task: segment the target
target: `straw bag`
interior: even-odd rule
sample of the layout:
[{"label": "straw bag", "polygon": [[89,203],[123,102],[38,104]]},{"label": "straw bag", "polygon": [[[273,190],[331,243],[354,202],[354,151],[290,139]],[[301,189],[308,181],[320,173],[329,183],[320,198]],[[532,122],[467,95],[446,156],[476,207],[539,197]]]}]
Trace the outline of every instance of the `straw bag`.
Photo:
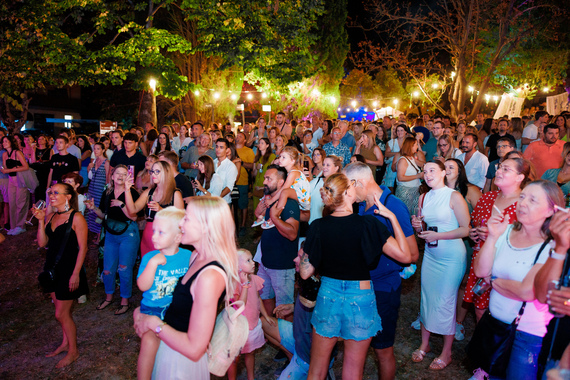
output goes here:
[{"label": "straw bag", "polygon": [[[208,369],[211,374],[221,377],[225,375],[228,369],[243,348],[247,340],[249,332],[249,326],[246,317],[241,314],[245,308],[244,301],[237,301],[231,304],[229,302],[229,297],[227,293],[227,283],[226,285],[225,308],[217,316],[213,335],[208,348]],[[235,310],[234,306],[240,306]]]}]

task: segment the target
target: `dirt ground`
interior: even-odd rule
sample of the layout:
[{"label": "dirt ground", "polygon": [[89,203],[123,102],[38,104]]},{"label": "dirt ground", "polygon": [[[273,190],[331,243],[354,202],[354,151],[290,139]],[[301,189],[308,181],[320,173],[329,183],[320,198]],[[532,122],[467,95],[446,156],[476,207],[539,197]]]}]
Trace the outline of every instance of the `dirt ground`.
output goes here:
[{"label": "dirt ground", "polygon": [[[132,316],[131,312],[117,317],[112,313],[118,306],[118,294],[115,295],[115,303],[105,310],[97,311],[94,307],[105,297],[102,285],[94,286],[96,274],[96,251],[90,249],[86,263],[91,293],[87,303],[76,305],[73,316],[76,323],[80,358],[65,369],[55,369],[55,365],[64,355],[48,359],[44,355],[57,347],[61,340],[61,330],[54,316],[54,308],[51,300],[38,290],[36,279],[44,264],[46,250],[38,249],[35,239],[36,227],[18,236],[7,236],[5,242],[0,244],[0,277],[2,281],[0,292],[0,379],[135,379],[137,358],[140,342],[132,327]],[[466,323],[466,340],[454,343],[454,356],[452,364],[444,370],[439,372],[428,370],[429,364],[441,349],[443,342],[441,336],[432,338],[432,353],[428,353],[422,364],[411,362],[411,354],[420,344],[420,333],[408,327],[419,313],[420,281],[419,272],[403,283],[402,299],[395,346],[398,379],[467,379],[471,375],[462,365],[465,347],[474,327],[474,317],[469,314]],[[256,355],[256,379],[275,379],[274,371],[283,365],[272,361],[277,349],[267,344]],[[365,368],[365,379],[377,379],[377,364],[371,349],[368,355]],[[339,343],[339,351],[334,367],[336,378],[341,380],[343,345]],[[254,251],[253,230],[249,230],[247,236],[240,238],[240,245]],[[131,300],[133,306],[140,305],[141,293],[134,285],[134,294]],[[239,378],[245,378],[245,367],[241,364]]]}]

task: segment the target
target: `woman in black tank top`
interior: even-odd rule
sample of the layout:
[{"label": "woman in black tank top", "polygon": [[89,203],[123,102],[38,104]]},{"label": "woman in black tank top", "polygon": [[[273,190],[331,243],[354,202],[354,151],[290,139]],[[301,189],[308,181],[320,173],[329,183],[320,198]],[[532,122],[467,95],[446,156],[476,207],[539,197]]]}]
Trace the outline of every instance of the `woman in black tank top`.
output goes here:
[{"label": "woman in black tank top", "polygon": [[141,314],[138,307],[134,314],[136,332],[140,336],[150,329],[162,340],[156,356],[152,379],[166,378],[170,379],[187,378],[191,372],[191,379],[204,380],[210,379],[207,361],[206,351],[213,332],[218,305],[223,298],[228,278],[228,294],[233,294],[238,277],[235,238],[235,228],[228,204],[219,197],[191,197],[185,217],[180,224],[182,235],[182,244],[192,245],[194,247],[188,272],[178,282],[173,293],[173,299],[162,322],[159,317]]}]

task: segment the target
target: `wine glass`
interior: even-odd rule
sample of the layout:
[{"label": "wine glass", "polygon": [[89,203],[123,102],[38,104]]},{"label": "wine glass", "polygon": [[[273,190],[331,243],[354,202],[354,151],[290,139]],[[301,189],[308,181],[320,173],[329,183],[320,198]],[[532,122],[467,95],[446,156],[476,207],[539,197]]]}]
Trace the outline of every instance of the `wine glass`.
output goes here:
[{"label": "wine glass", "polygon": [[[45,201],[43,200],[38,200],[34,206],[34,208],[38,210],[42,210],[45,206]],[[25,222],[27,224],[31,226],[33,225],[32,221],[34,217],[33,215],[29,220]]]}]

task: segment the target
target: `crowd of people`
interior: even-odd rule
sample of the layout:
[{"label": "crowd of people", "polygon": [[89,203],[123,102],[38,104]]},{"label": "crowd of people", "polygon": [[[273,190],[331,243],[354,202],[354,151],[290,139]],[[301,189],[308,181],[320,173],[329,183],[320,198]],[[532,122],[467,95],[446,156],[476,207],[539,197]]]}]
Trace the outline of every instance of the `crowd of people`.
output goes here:
[{"label": "crowd of people", "polygon": [[[223,294],[244,302],[250,333],[242,352],[249,380],[255,377],[255,352],[269,340],[288,361],[279,375],[281,379],[328,379],[340,337],[344,345],[342,379],[361,379],[368,348],[374,347],[380,380],[396,378],[395,344],[402,280],[414,274],[415,263],[421,261],[421,295],[418,319],[410,326],[421,331],[421,346],[410,355],[413,362],[421,362],[431,349],[430,336],[443,335],[443,349],[428,368],[443,371],[454,359],[453,341],[465,339],[464,319],[473,310],[477,323],[470,346],[484,340],[490,321],[516,326],[502,372],[473,357],[474,379],[537,379],[549,371],[570,371],[570,259],[570,210],[570,113],[553,116],[538,110],[533,117],[491,119],[481,113],[473,123],[438,115],[401,115],[368,122],[313,119],[288,121],[281,111],[268,124],[264,117],[235,129],[232,124],[174,123],[157,128],[150,123],[126,131],[119,129],[104,135],[75,135],[74,129],[63,129],[59,136],[8,134],[1,128],[0,224],[11,237],[26,232],[28,209],[38,221],[37,244],[48,247],[44,272],[53,273],[51,285],[43,290],[51,294],[63,333],[62,343],[49,356],[67,353],[56,365],[64,368],[79,357],[72,303],[83,302],[90,289],[83,266],[88,248],[99,249],[98,279],[105,288],[105,298],[96,304],[99,312],[113,305],[117,286],[121,303],[113,311],[118,317],[130,311],[134,280],[144,298],[134,313],[136,333],[141,337],[138,378],[180,378],[209,379],[207,348]],[[248,235],[254,239],[256,252],[238,249],[240,238]],[[236,365],[229,368],[228,378],[236,379]]]}]

